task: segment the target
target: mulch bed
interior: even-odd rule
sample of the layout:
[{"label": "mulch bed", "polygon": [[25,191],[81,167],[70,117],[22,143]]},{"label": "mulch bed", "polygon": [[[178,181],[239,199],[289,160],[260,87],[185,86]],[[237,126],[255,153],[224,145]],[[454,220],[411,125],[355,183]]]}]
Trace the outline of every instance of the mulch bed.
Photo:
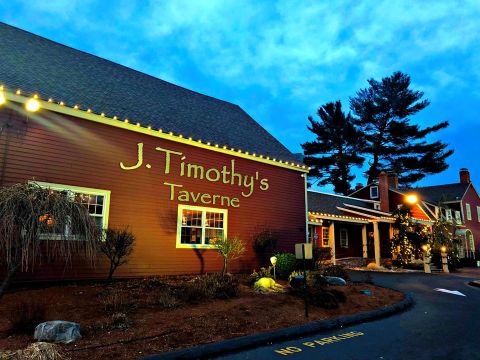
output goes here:
[{"label": "mulch bed", "polygon": [[[175,287],[183,282],[188,281],[188,277],[120,281],[109,285],[102,284],[53,286],[42,289],[23,289],[7,294],[0,301],[0,349],[7,350],[24,348],[34,341],[32,335],[12,334],[9,330],[11,326],[12,311],[18,308],[18,303],[35,300],[46,303],[46,320],[66,320],[81,323],[82,339],[72,344],[62,346],[70,355],[72,359],[89,359],[98,358],[100,353],[103,359],[134,359],[145,355],[178,349],[240,336],[275,330],[314,321],[323,320],[375,309],[401,301],[404,297],[402,293],[368,284],[352,284],[342,287],[332,287],[344,292],[348,300],[337,309],[329,310],[310,306],[310,318],[305,320],[303,300],[289,293],[256,294],[244,280],[240,286],[240,296],[235,298],[210,300],[194,304],[178,303],[173,308],[165,308],[165,303],[158,301],[165,283]],[[113,325],[112,313],[125,313],[127,327]],[[115,304],[120,304],[118,309],[107,309],[112,304],[112,296],[116,296]],[[364,289],[369,289],[373,295],[367,296],[359,292]]]}]

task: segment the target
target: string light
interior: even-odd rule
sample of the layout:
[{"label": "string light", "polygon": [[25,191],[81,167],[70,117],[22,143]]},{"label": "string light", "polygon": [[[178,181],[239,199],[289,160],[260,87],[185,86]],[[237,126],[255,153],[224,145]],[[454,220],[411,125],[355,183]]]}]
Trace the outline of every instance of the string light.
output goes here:
[{"label": "string light", "polygon": [[[271,159],[269,156],[265,156],[261,154],[252,153],[251,155],[248,151],[245,151],[244,154],[253,157],[257,157],[289,166],[304,169],[311,170],[311,168],[304,165],[294,163],[281,160],[277,160],[276,158]],[[37,99],[38,99],[38,95],[34,93],[33,97],[25,102],[25,108],[29,111],[33,112],[38,110],[41,106]],[[0,85],[0,105],[4,104],[7,100],[6,95],[3,93],[4,87]],[[208,146],[213,146],[216,148],[222,148],[225,150],[229,149],[227,145],[220,146],[219,144],[212,145],[210,141],[205,144]],[[241,148],[236,150],[232,147],[230,151],[239,153],[243,153],[242,152]],[[80,105],[74,105],[72,109],[78,110],[80,109]],[[21,95],[21,89],[16,89],[16,95]],[[65,107],[65,102],[61,101],[57,104]],[[48,103],[53,103],[53,98],[48,98]],[[92,113],[92,111],[89,107],[86,111],[88,113]],[[103,111],[100,115],[102,117],[106,117],[106,115]],[[112,120],[118,120],[118,116],[113,116]],[[128,124],[129,120],[125,117],[124,123]],[[184,138],[182,134],[178,134],[180,135],[175,135],[179,138]],[[195,141],[191,136],[187,138],[190,141]],[[171,130],[168,134],[171,136],[175,136]],[[137,127],[141,127],[141,125],[138,121],[136,124]],[[152,130],[152,126],[148,125],[148,130]],[[164,131],[160,128],[158,130],[161,134]],[[202,139],[198,139],[197,142],[202,143]]]}]

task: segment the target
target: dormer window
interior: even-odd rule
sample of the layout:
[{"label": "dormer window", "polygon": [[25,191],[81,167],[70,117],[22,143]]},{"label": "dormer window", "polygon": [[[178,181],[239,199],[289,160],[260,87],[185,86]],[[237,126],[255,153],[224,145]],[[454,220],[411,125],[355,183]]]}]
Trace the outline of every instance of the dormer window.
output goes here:
[{"label": "dormer window", "polygon": [[379,194],[378,196],[378,186],[371,186],[370,189],[370,198],[373,199],[378,198]]}]

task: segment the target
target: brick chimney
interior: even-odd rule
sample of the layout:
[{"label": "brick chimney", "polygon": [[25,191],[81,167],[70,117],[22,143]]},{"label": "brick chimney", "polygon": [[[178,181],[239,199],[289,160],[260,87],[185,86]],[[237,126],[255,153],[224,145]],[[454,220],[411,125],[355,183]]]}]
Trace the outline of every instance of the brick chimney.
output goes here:
[{"label": "brick chimney", "polygon": [[359,190],[363,188],[363,185],[361,183],[357,183],[355,186],[355,191]]},{"label": "brick chimney", "polygon": [[380,210],[385,212],[389,212],[389,180],[388,175],[384,172],[382,171],[379,175],[379,180],[378,184],[379,192],[380,206]]},{"label": "brick chimney", "polygon": [[388,181],[390,188],[397,189],[398,189],[398,175],[395,173],[390,173],[392,174],[388,174]]},{"label": "brick chimney", "polygon": [[461,168],[459,173],[460,177],[460,181],[461,183],[465,183],[467,184],[471,182],[470,178],[470,174],[468,169],[466,168]]}]

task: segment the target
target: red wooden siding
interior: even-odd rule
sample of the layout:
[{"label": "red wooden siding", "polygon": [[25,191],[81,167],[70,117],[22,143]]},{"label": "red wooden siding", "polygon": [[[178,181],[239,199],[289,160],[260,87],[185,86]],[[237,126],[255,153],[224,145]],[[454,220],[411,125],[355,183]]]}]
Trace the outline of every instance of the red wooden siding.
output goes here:
[{"label": "red wooden siding", "polygon": [[[268,227],[277,235],[280,248],[290,251],[294,251],[294,244],[305,241],[305,212],[304,179],[299,172],[232,156],[84,120],[43,111],[33,114],[27,119],[25,115],[3,108],[0,112],[0,127],[7,122],[11,125],[0,136],[0,187],[33,179],[40,181],[108,190],[111,194],[109,224],[111,228],[129,225],[137,239],[135,250],[128,264],[118,269],[118,276],[139,276],[217,271],[223,266],[220,256],[213,250],[176,249],[176,242],[178,201],[169,200],[169,189],[163,182],[183,184],[183,190],[236,197],[240,199],[240,208],[228,207],[228,234],[238,236],[247,243],[247,255],[231,264],[231,271],[250,271],[258,264],[251,247],[252,237],[263,228]],[[171,175],[164,175],[164,153],[155,150],[156,146],[181,152],[188,158],[184,161],[220,169],[235,159],[235,172],[253,176],[257,170],[261,178],[268,178],[269,187],[267,191],[260,190],[257,183],[253,194],[247,198],[240,195],[243,188],[219,182],[213,182],[178,176],[179,158],[173,155]],[[103,277],[106,273],[105,262],[99,260],[95,270],[78,261],[73,266],[65,268],[59,264],[44,264],[37,277],[41,279]],[[151,164],[151,170],[144,167],[130,171],[120,170],[119,161],[132,166],[137,160],[137,145],[144,142],[144,164]],[[182,204],[213,207],[222,206],[195,204],[191,202]]]},{"label": "red wooden siding", "polygon": [[[470,185],[464,196],[462,200],[462,210],[463,212],[465,225],[467,229],[470,229],[474,237],[475,245],[475,250],[480,250],[480,223],[478,217],[477,206],[480,206],[480,200],[479,196],[473,186],[474,185]],[[467,220],[466,205],[467,203],[470,204],[471,212],[471,220]]]}]

